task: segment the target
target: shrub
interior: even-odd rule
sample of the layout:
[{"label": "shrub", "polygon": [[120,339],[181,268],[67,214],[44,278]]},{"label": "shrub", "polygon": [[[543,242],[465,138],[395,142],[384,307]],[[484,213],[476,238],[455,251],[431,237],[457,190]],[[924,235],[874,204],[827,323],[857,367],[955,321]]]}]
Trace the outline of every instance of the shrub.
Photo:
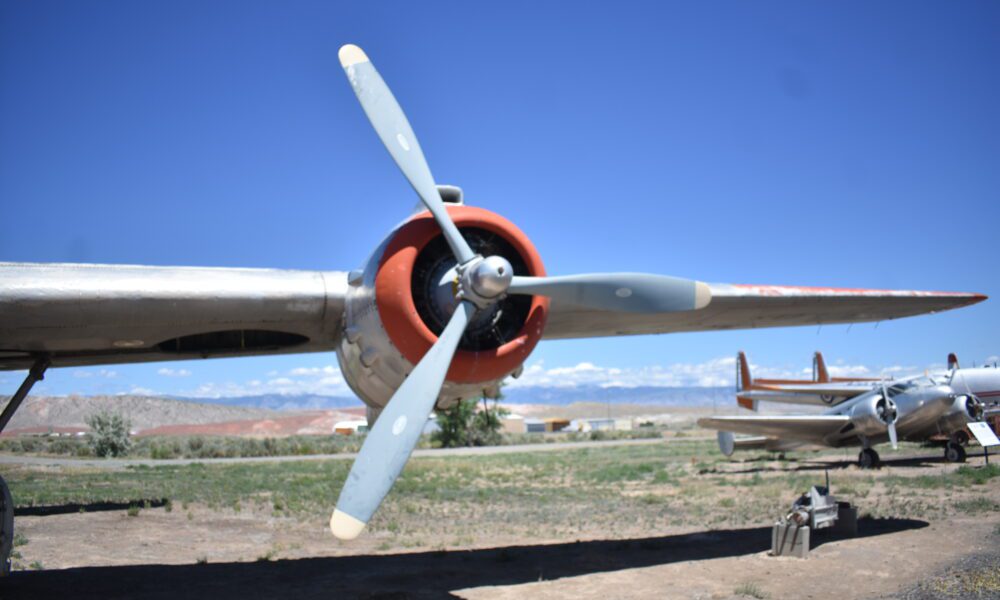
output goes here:
[{"label": "shrub", "polygon": [[491,405],[484,396],[482,410],[476,411],[477,399],[463,399],[449,409],[438,413],[438,424],[440,429],[432,434],[432,440],[442,447],[500,445],[503,440],[500,430],[502,425],[501,420],[509,411],[499,406],[497,399]]},{"label": "shrub", "polygon": [[115,457],[127,455],[131,447],[131,441],[129,431],[131,424],[129,420],[119,414],[106,411],[102,411],[88,416],[86,422],[92,431],[89,438],[90,444],[94,454],[100,457]]}]

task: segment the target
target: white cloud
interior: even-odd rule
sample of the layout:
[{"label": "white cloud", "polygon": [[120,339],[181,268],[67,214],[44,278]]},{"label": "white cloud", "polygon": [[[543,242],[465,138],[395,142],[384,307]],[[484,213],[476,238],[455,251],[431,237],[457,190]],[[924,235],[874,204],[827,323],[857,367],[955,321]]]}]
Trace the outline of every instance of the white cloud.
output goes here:
[{"label": "white cloud", "polygon": [[677,363],[669,365],[658,365],[620,368],[616,367],[603,367],[587,362],[568,367],[558,367],[546,369],[541,361],[526,367],[520,378],[508,382],[513,387],[575,387],[585,385],[595,385],[603,387],[635,387],[646,386],[659,387],[722,386],[732,384],[734,379],[735,359],[731,357],[710,360],[702,363]]},{"label": "white cloud", "polygon": [[164,367],[165,368],[160,368],[157,372],[158,375],[170,377],[187,377],[191,375],[191,371],[184,369],[175,369]]},{"label": "white cloud", "polygon": [[[726,356],[695,363],[678,363],[629,367],[605,367],[589,362],[581,362],[575,365],[547,367],[541,360],[525,366],[521,377],[507,382],[511,387],[555,387],[568,388],[580,386],[623,387],[716,387],[734,386],[735,381],[735,357]],[[204,383],[192,390],[180,393],[192,397],[213,398],[263,394],[349,396],[353,394],[336,365],[295,367],[284,372],[270,371],[260,376],[240,382],[233,381]],[[828,366],[832,377],[889,377],[898,378],[943,368],[943,365],[932,365],[926,368],[897,365],[878,367],[842,364]],[[809,379],[812,375],[811,368],[781,368],[752,364],[751,371],[755,377]]]},{"label": "white cloud", "polygon": [[339,369],[331,365],[323,367],[303,367],[292,369],[288,374],[295,376],[318,375],[332,375],[340,373]]},{"label": "white cloud", "polygon": [[100,369],[96,370],[92,369],[81,369],[73,371],[73,377],[78,378],[91,378],[95,377],[112,379],[118,377],[118,373],[114,370]]},{"label": "white cloud", "polygon": [[[589,362],[583,362],[576,365],[546,368],[542,360],[526,366],[520,378],[507,380],[510,387],[571,387],[584,386],[617,387],[712,387],[733,386],[735,382],[735,357],[721,357],[698,363],[679,363],[620,368],[599,366]],[[874,368],[863,365],[847,365],[842,364],[827,367],[832,377],[886,377],[897,378],[923,373],[926,368],[896,365]],[[811,368],[796,370],[783,369],[751,364],[751,372],[755,378],[788,378],[809,379],[813,376]],[[935,365],[927,368],[934,370],[939,367]]]},{"label": "white cloud", "polygon": [[339,369],[334,364],[321,367],[300,367],[291,369],[283,375],[276,370],[265,373],[267,379],[255,378],[241,382],[206,383],[185,394],[194,397],[224,397],[271,394],[297,395],[302,394],[333,396],[352,396],[353,394],[343,378]]}]

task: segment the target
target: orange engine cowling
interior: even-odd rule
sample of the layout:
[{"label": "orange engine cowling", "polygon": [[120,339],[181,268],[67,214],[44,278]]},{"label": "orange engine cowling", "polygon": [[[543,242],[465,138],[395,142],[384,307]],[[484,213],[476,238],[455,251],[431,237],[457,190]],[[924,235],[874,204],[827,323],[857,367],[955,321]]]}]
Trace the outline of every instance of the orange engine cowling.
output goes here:
[{"label": "orange engine cowling", "polygon": [[[363,274],[352,278],[345,305],[345,336],[337,350],[343,373],[353,390],[373,408],[384,406],[395,389],[435,342],[452,312],[457,281],[453,281],[455,259],[430,212],[420,212],[401,224],[371,257]],[[548,297],[512,295],[477,313],[471,320],[451,364],[439,403],[447,405],[454,399],[480,394],[520,367],[542,337],[548,310]],[[483,255],[501,255],[509,261],[516,275],[544,276],[542,260],[527,236],[510,221],[490,211],[471,206],[447,206],[450,215],[474,251]]]}]

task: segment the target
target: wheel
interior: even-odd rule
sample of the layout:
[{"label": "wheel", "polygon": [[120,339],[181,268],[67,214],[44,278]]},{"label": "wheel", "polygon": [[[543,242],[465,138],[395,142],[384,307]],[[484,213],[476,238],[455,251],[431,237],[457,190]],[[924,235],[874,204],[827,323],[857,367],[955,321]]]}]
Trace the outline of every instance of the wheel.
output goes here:
[{"label": "wheel", "polygon": [[966,460],[966,451],[962,446],[950,440],[946,445],[944,454],[946,461],[953,463],[964,463]]},{"label": "wheel", "polygon": [[8,486],[1,476],[0,478],[0,576],[7,576],[10,572],[10,557],[13,543],[14,533],[14,504]]},{"label": "wheel", "polygon": [[953,433],[950,440],[959,445],[964,446],[968,444],[970,438],[968,432],[964,430],[960,430]]},{"label": "wheel", "polygon": [[859,467],[863,469],[873,469],[878,467],[880,463],[879,454],[871,448],[866,448],[859,453],[858,462]]}]

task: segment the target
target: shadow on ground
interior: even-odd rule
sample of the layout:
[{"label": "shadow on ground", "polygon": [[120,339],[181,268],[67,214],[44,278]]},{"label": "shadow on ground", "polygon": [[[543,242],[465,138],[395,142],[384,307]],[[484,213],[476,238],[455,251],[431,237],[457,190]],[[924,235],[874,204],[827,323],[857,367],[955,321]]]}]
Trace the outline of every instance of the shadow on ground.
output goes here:
[{"label": "shadow on ground", "polygon": [[[283,560],[270,562],[98,567],[15,573],[0,585],[0,597],[6,599],[71,597],[75,599],[98,598],[105,600],[121,598],[153,599],[210,598],[217,600],[256,598],[362,598],[377,599],[451,597],[451,592],[465,588],[511,585],[681,562],[740,556],[768,551],[771,531],[768,527],[723,530],[650,538],[594,541],[456,551],[446,551]],[[874,536],[927,527],[927,522],[908,519],[860,519],[859,537]],[[816,535],[816,546],[833,540]]]},{"label": "shadow on ground", "polygon": [[24,506],[15,508],[15,516],[44,516],[85,512],[99,512],[125,510],[133,506],[141,508],[157,508],[164,507],[168,501],[165,497],[160,499],[140,499],[118,502],[69,503],[58,505],[34,506]]},{"label": "shadow on ground", "polygon": [[[763,459],[754,458],[741,461],[749,467],[743,469],[721,470],[716,472],[727,474],[745,474],[775,472],[820,471],[846,469],[857,465],[857,461],[847,460],[802,459],[784,461],[777,465],[771,464],[759,466],[748,466],[756,462],[775,461],[771,456]],[[926,467],[944,464],[948,464],[942,456],[918,456],[896,457],[883,455],[881,457],[881,467],[898,468]]]}]

